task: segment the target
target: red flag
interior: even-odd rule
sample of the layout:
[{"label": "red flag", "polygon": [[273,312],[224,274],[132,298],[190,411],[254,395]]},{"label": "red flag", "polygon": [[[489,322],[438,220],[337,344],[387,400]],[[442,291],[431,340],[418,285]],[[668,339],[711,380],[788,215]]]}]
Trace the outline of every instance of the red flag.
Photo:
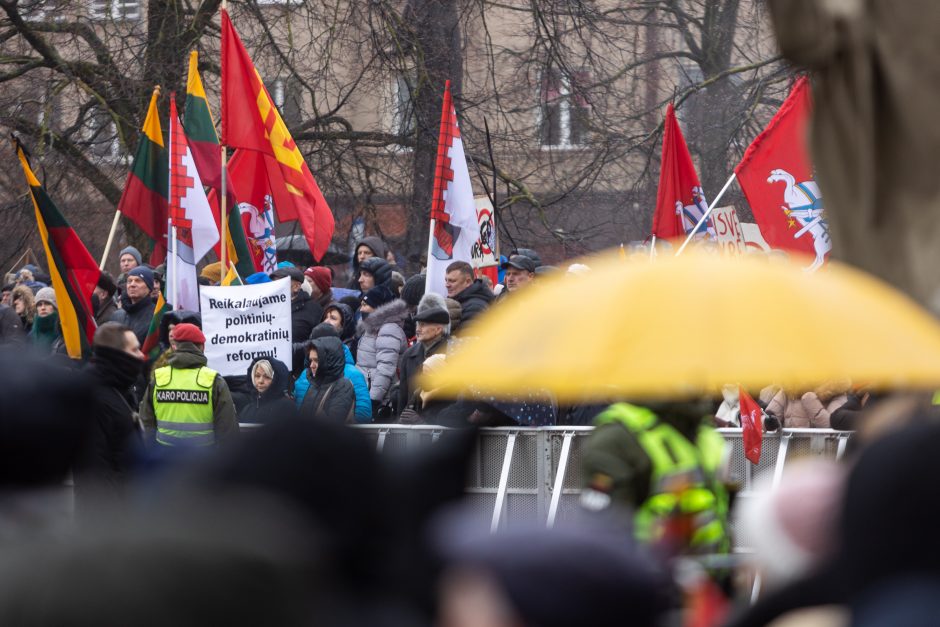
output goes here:
[{"label": "red flag", "polygon": [[[664,129],[660,175],[656,207],[653,220],[652,234],[661,239],[685,238],[693,229],[707,209],[707,203],[689,151],[675,116],[674,109],[671,103],[667,107]],[[714,232],[709,219],[697,233]]]},{"label": "red flag", "polygon": [[757,403],[743,388],[739,388],[740,418],[742,429],[744,452],[745,457],[754,464],[758,463],[760,459],[762,446],[762,411]]},{"label": "red flag", "polygon": [[771,247],[796,251],[814,256],[814,261],[808,269],[814,270],[821,266],[832,247],[828,226],[824,218],[822,195],[815,181],[807,144],[808,124],[812,107],[809,83],[804,76],[795,83],[789,95],[768,125],[752,143],[735,169],[735,174],[752,210],[763,237]]},{"label": "red flag", "polygon": [[[261,174],[267,177],[267,186],[278,218],[281,222],[298,220],[313,255],[318,261],[326,252],[335,229],[333,216],[313,176],[283,121],[229,18],[227,11],[222,10],[222,142],[231,147],[256,153],[262,158],[257,162]],[[233,174],[232,179],[235,193],[240,201],[247,197],[239,186],[239,179]]]}]

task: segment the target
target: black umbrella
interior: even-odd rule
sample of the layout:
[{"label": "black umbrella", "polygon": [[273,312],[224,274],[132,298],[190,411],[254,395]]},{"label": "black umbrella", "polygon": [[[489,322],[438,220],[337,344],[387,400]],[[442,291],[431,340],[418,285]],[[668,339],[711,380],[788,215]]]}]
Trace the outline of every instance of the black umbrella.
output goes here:
[{"label": "black umbrella", "polygon": [[[293,234],[276,238],[275,244],[279,257],[300,261],[304,265],[311,265],[313,260],[308,243],[302,234]],[[324,265],[336,265],[348,263],[351,259],[350,255],[340,250],[335,244],[331,243],[319,264]]]}]

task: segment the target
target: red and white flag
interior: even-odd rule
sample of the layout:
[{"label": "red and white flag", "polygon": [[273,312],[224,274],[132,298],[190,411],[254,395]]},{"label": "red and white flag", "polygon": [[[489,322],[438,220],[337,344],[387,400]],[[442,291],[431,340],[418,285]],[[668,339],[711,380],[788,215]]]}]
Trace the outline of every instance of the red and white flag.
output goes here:
[{"label": "red and white flag", "polygon": [[806,269],[815,271],[822,265],[832,248],[828,225],[824,217],[822,193],[815,181],[807,144],[808,125],[812,108],[810,85],[804,76],[796,82],[775,116],[748,148],[735,170],[736,177],[747,199],[764,239],[773,248],[792,250],[813,256],[813,261]]},{"label": "red and white flag", "polygon": [[473,249],[479,238],[478,218],[468,169],[450,89],[450,80],[445,87],[431,211],[432,228],[430,236],[426,283],[426,291],[446,296],[444,277],[447,265],[455,261],[471,262]]},{"label": "red and white flag", "polygon": [[763,427],[762,410],[757,403],[743,388],[739,388],[740,419],[745,457],[755,465],[759,462],[761,456]]},{"label": "red and white flag", "polygon": [[170,196],[169,205],[170,221],[176,232],[176,241],[170,241],[170,251],[167,258],[167,285],[173,308],[199,311],[199,301],[196,265],[219,240],[219,232],[214,219],[188,143],[177,113],[174,93],[170,99]]},{"label": "red and white flag", "polygon": [[[690,233],[707,210],[707,203],[689,151],[676,118],[673,106],[670,102],[667,108],[664,129],[660,175],[656,206],[653,221],[652,234],[661,239],[671,239],[684,238]],[[703,236],[707,233],[715,234],[709,218],[697,231],[696,236]]]}]

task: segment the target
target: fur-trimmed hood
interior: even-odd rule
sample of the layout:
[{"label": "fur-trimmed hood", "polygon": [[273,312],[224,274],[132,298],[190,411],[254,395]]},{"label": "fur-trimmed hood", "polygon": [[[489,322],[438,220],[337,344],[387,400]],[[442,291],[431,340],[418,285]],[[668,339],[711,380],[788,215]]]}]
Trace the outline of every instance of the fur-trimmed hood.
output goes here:
[{"label": "fur-trimmed hood", "polygon": [[360,336],[372,333],[377,333],[381,326],[387,323],[392,323],[402,326],[409,313],[408,306],[402,299],[398,298],[380,307],[368,315],[366,319],[360,321],[357,328],[357,335]]}]

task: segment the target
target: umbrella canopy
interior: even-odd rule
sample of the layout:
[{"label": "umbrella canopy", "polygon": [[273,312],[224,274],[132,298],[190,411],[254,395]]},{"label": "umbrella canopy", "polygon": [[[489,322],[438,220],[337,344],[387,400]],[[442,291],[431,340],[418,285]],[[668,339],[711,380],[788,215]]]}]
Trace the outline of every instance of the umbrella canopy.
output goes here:
[{"label": "umbrella canopy", "polygon": [[[294,234],[276,238],[275,242],[276,250],[283,257],[293,257],[301,262],[302,265],[311,265],[314,260],[310,252],[309,245],[305,237],[301,234]],[[339,250],[332,242],[320,263],[322,265],[335,265],[348,263],[351,260],[349,255]]]},{"label": "umbrella canopy", "polygon": [[615,253],[584,261],[593,269],[587,274],[546,277],[495,306],[464,333],[469,336],[422,386],[457,394],[471,384],[475,390],[505,399],[524,391],[549,390],[562,402],[602,401],[623,398],[669,398],[719,392],[721,384],[738,383],[753,390],[772,383],[803,391],[829,380],[846,378],[878,388],[932,389],[940,386],[940,323],[903,294],[868,275],[833,261],[813,275],[801,270],[802,259],[787,261],[760,256],[727,257],[691,252],[679,257],[661,257],[654,261],[624,261]]}]

